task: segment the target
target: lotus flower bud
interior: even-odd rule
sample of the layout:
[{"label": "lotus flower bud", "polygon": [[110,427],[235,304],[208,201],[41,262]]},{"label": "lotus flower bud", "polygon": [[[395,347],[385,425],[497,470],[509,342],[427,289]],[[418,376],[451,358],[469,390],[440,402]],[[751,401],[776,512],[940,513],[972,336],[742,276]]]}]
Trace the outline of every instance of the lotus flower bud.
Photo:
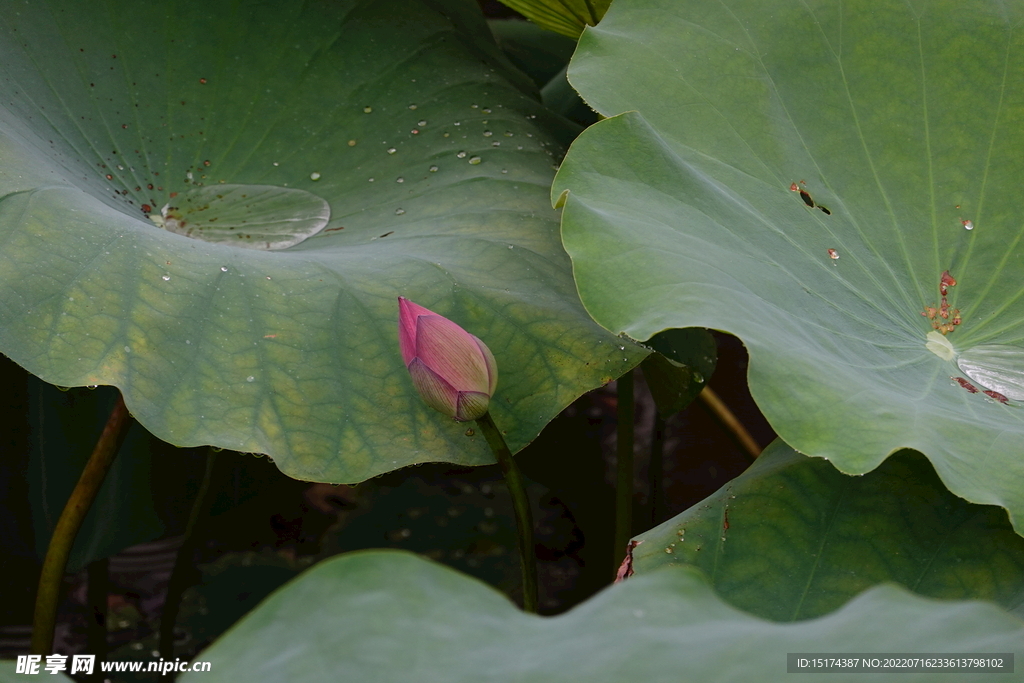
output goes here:
[{"label": "lotus flower bud", "polygon": [[399,343],[402,356],[416,389],[428,405],[458,421],[471,421],[479,418],[486,413],[497,382],[497,368],[495,360],[487,346],[479,339],[450,320],[399,296]]}]

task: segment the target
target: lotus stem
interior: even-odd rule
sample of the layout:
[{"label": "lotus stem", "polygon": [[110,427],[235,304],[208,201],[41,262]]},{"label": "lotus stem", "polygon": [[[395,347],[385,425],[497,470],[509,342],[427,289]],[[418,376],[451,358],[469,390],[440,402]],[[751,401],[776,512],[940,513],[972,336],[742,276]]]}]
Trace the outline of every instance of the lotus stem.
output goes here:
[{"label": "lotus stem", "polygon": [[648,466],[649,495],[650,517],[649,521],[652,527],[664,521],[665,515],[664,482],[664,450],[666,426],[666,420],[662,418],[656,409],[653,416],[652,436]]},{"label": "lotus stem", "polygon": [[489,412],[476,420],[502,471],[508,489],[511,495],[517,526],[523,589],[523,610],[530,613],[538,613],[538,586],[536,556],[533,532],[533,523],[532,514],[524,480],[502,435],[496,426]]},{"label": "lotus stem", "polygon": [[704,404],[743,449],[755,460],[760,454],[762,449],[728,407],[708,385],[700,392],[699,397]]},{"label": "lotus stem", "polygon": [[60,591],[69,556],[78,532],[100,489],[107,473],[119,449],[130,423],[130,416],[119,391],[117,400],[89,459],[58,520],[50,540],[43,563],[36,597],[31,644],[32,654],[47,655],[52,653],[57,610]]},{"label": "lotus stem", "polygon": [[625,556],[627,545],[632,535],[632,524],[634,481],[634,415],[635,411],[634,390],[634,374],[631,369],[617,380],[617,436],[616,443],[617,455],[616,464],[615,537],[612,576],[616,574],[621,563]]}]

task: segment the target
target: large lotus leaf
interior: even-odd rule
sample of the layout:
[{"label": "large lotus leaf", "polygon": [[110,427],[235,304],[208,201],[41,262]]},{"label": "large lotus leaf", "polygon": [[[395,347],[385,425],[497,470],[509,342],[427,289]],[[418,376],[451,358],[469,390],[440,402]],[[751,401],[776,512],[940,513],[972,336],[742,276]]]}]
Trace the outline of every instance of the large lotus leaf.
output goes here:
[{"label": "large lotus leaf", "polygon": [[[1024,15],[1024,5],[978,0],[813,2],[618,0],[598,28],[585,31],[568,77],[593,107],[606,116],[634,110],[594,126],[575,142],[555,181],[554,196],[565,199],[563,235],[584,304],[602,326],[643,340],[668,327],[705,326],[734,332],[750,350],[750,391],[777,433],[800,452],[831,459],[844,473],[865,473],[901,447],[924,451],[949,489],[971,501],[1006,506],[1018,533],[1024,530],[1024,411],[960,386],[955,355],[983,343],[1015,346],[1018,365],[1024,360],[1024,259],[1020,255],[1019,187],[1024,174],[1024,34],[1015,28]],[[946,290],[947,318],[942,318],[941,284]]]},{"label": "large lotus leaf", "polygon": [[492,412],[514,448],[520,448],[572,399],[638,363],[645,352],[608,334],[589,319],[578,300],[547,197],[557,147],[550,131],[563,126],[526,93],[528,79],[506,66],[474,4],[463,2],[276,2],[240,5],[226,0],[173,4],[123,1],[95,5],[67,2],[3,3],[0,33],[0,160],[0,350],[46,381],[62,385],[111,384],[121,387],[131,412],[155,435],[178,445],[205,444],[269,454],[292,477],[353,482],[414,462],[442,460],[473,464],[493,461],[482,438],[422,405],[408,378],[397,349],[397,296],[402,295],[453,319],[487,342],[503,370]]},{"label": "large lotus leaf", "polygon": [[929,462],[917,452],[903,451],[862,477],[844,475],[822,459],[804,457],[777,439],[745,473],[694,507],[636,538],[632,566],[637,575],[670,564],[694,564],[706,573],[718,594],[740,609],[777,621],[807,619],[831,612],[865,589],[884,582],[895,582],[920,595],[948,599],[987,599],[1024,617],[1024,540],[1014,532],[1002,508],[967,503],[943,488]]},{"label": "large lotus leaf", "polygon": [[[441,682],[521,681],[613,683],[624,681],[787,681],[786,652],[1014,652],[1018,658],[1024,653],[1024,622],[982,602],[924,600],[892,585],[874,587],[829,616],[793,624],[777,624],[744,614],[721,601],[698,572],[690,568],[668,568],[615,585],[564,615],[548,618],[522,613],[503,596],[480,582],[410,554],[391,551],[366,551],[337,557],[321,563],[275,593],[196,658],[211,663],[210,672],[183,675],[181,682],[259,680],[318,682],[343,670],[345,680]],[[900,680],[933,680],[934,674],[907,673]],[[858,681],[857,675],[833,674],[829,681]]]}]

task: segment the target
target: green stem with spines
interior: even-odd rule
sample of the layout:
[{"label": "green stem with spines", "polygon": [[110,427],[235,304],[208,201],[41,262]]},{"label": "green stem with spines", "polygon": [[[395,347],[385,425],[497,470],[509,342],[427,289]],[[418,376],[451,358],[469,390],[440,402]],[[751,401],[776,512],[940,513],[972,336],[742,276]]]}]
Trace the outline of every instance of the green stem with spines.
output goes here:
[{"label": "green stem with spines", "polygon": [[493,453],[501,470],[511,497],[517,524],[518,540],[523,586],[523,610],[530,613],[538,613],[538,588],[536,554],[534,540],[532,514],[524,480],[502,435],[488,411],[476,421]]},{"label": "green stem with spines", "polygon": [[31,654],[45,655],[52,654],[57,610],[61,586],[69,557],[77,534],[98,493],[128,430],[131,420],[122,396],[120,392],[106,424],[56,524],[48,546],[41,571],[35,603],[31,644]]}]

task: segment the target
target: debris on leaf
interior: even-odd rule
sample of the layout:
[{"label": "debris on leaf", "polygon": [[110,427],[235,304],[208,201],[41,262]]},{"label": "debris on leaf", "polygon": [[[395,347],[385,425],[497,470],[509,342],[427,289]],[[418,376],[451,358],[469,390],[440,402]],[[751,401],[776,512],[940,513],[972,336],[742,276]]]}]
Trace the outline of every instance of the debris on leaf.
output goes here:
[{"label": "debris on leaf", "polygon": [[961,387],[965,389],[971,393],[978,393],[978,389],[970,382],[964,378],[960,377],[951,377],[951,379],[957,382]]}]

